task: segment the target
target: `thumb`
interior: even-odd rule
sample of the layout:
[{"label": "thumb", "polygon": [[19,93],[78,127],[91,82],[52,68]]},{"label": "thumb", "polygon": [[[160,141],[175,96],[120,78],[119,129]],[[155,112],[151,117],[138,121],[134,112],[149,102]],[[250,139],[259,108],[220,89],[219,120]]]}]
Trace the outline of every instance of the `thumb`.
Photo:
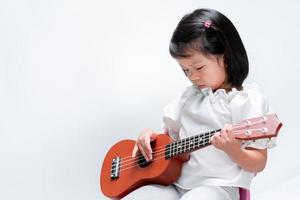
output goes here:
[{"label": "thumb", "polygon": [[153,141],[156,139],[157,135],[156,133],[152,133],[150,136],[150,140]]}]

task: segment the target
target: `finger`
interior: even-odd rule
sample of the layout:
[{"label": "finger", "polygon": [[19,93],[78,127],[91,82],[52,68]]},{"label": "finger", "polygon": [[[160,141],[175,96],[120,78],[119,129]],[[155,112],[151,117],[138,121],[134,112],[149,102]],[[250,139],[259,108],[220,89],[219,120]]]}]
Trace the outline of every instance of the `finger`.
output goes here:
[{"label": "finger", "polygon": [[146,153],[148,158],[151,160],[152,160],[152,150],[150,142],[151,138],[150,134],[148,137],[145,137],[145,141],[144,145],[145,149],[145,153]]},{"label": "finger", "polygon": [[179,160],[183,161],[184,162],[188,161],[190,159],[190,155],[188,154],[184,154],[179,156],[178,155]]},{"label": "finger", "polygon": [[233,140],[232,141],[236,140],[235,134],[232,132],[228,131],[227,133],[229,140]]},{"label": "finger", "polygon": [[214,136],[213,135],[210,139],[210,141],[213,145],[215,142]]},{"label": "finger", "polygon": [[211,144],[217,148],[219,148],[218,136],[214,135],[214,136],[210,138]]},{"label": "finger", "polygon": [[214,138],[215,142],[214,140],[214,146],[218,148],[221,148],[223,146],[224,142],[224,138],[223,134],[225,134],[221,131],[222,132],[218,132],[214,135],[215,137]]},{"label": "finger", "polygon": [[225,124],[225,125],[222,130],[222,137],[226,140],[228,141],[233,139],[233,137],[231,133],[232,133],[232,126],[229,124]]},{"label": "finger", "polygon": [[232,130],[230,130],[228,131],[228,135],[232,140],[236,140],[236,137]]},{"label": "finger", "polygon": [[222,132],[223,134],[222,130],[221,132],[217,132],[214,136],[216,141],[217,140],[220,140],[222,136]]},{"label": "finger", "polygon": [[211,143],[214,145],[218,144],[217,143],[220,139],[220,133],[218,132],[219,133],[215,133],[210,139]]},{"label": "finger", "polygon": [[150,141],[154,141],[156,139],[157,135],[158,134],[152,133],[150,136]]},{"label": "finger", "polygon": [[220,134],[216,136],[216,142],[219,144],[223,143],[224,139],[224,136],[221,134]]},{"label": "finger", "polygon": [[145,151],[143,146],[141,144],[137,144],[139,149],[139,150],[143,156],[148,162],[149,160],[149,159]]},{"label": "finger", "polygon": [[231,139],[229,138],[227,130],[226,129],[223,133],[222,131],[222,137],[221,135],[222,139],[223,142],[228,141]]},{"label": "finger", "polygon": [[136,157],[137,156],[138,148],[138,147],[135,143],[135,145],[132,152],[132,157]]},{"label": "finger", "polygon": [[226,127],[224,126],[219,133],[221,135],[225,133],[226,131]]},{"label": "finger", "polygon": [[232,130],[232,125],[230,124],[225,124],[223,128],[222,127],[222,131],[227,132]]},{"label": "finger", "polygon": [[213,136],[209,138],[209,140],[212,144],[215,140],[216,135],[215,137],[216,134],[215,133]]}]

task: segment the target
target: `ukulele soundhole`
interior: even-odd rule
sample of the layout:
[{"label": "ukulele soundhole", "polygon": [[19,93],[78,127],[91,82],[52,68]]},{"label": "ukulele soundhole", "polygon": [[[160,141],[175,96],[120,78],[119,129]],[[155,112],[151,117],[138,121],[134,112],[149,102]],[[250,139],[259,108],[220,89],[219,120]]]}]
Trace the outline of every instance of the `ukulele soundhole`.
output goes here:
[{"label": "ukulele soundhole", "polygon": [[147,167],[151,162],[150,160],[149,162],[141,155],[139,155],[138,164],[141,168]]}]

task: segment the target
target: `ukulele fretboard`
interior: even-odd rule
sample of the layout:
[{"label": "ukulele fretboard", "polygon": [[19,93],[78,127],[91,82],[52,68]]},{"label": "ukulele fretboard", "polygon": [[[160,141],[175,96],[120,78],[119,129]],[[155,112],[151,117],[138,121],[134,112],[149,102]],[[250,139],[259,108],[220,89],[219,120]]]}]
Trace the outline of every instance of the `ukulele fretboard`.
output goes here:
[{"label": "ukulele fretboard", "polygon": [[189,152],[192,152],[199,149],[209,145],[211,144],[210,142],[210,138],[217,132],[221,131],[221,129],[220,129],[202,134],[196,135],[186,138],[176,141],[167,145],[166,146],[165,151],[165,155],[166,159]]}]

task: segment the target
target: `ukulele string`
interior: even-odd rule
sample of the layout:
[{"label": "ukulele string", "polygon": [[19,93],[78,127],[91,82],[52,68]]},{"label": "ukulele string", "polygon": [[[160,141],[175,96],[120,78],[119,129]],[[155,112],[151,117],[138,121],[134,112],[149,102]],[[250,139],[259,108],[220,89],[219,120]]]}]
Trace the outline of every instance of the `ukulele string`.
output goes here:
[{"label": "ukulele string", "polygon": [[[123,171],[133,168],[137,166],[139,166],[147,163],[149,161],[145,161],[141,163],[136,164],[138,160],[139,161],[145,159],[143,158],[145,157],[141,156],[137,159],[138,158],[134,158],[130,161],[134,161],[130,163],[123,164],[123,161],[121,167],[120,172]],[[153,157],[155,157],[151,162],[165,158],[165,151],[171,150],[169,149],[171,148],[170,146],[168,147],[163,149],[163,151],[156,151],[154,152]],[[206,135],[204,139],[201,144],[202,146],[205,142],[205,141],[211,137],[210,135]],[[239,133],[243,130],[239,130],[237,131],[231,131],[235,134]],[[185,149],[183,149],[183,152],[178,151],[176,151],[176,155],[179,152],[181,154],[185,151],[187,150]],[[248,131],[253,131],[257,130],[261,131],[261,129],[251,129]],[[180,145],[181,146],[187,145],[187,142],[189,141],[184,141],[186,142]],[[209,144],[209,142],[206,143]],[[165,144],[164,146],[166,146]],[[162,155],[164,156],[161,156]],[[133,164],[135,165],[132,165]]]},{"label": "ukulele string", "polygon": [[[239,123],[241,124],[236,124],[233,126],[232,127],[237,129],[241,129],[240,128],[248,125],[244,123]],[[153,149],[153,152],[157,151],[161,149],[164,149],[165,145],[160,145],[162,146],[159,146]],[[123,160],[124,162],[128,160],[132,160],[134,158],[131,156],[127,156],[123,158]],[[141,157],[142,160],[143,158],[143,156],[139,156]]]},{"label": "ukulele string", "polygon": [[[143,155],[138,156],[140,157],[130,159],[130,160],[127,159],[124,163],[122,160],[122,166],[127,166],[145,159],[143,156]],[[152,156],[154,157],[163,153],[164,155],[166,151],[170,150],[171,146],[170,146],[166,148],[167,145],[163,145],[161,146],[160,146],[159,150],[153,151]],[[179,146],[181,147],[185,147],[190,144],[189,141],[183,141],[185,142],[181,142],[181,144],[177,143],[176,146],[179,147]],[[206,135],[203,140],[204,141],[210,138],[212,136],[210,135]],[[127,163],[131,161],[134,161],[130,163]],[[178,142],[179,141],[175,141],[174,143]]]},{"label": "ukulele string", "polygon": [[[129,156],[125,157],[122,159],[123,160],[122,163],[132,164],[132,163],[132,160],[134,164],[136,161],[140,162],[138,161],[144,160],[143,154],[142,156],[140,153],[139,157],[133,157]],[[170,149],[172,147],[170,146],[166,148],[167,145],[166,144],[157,147],[153,149],[152,154],[154,156],[161,153],[162,152],[164,153],[165,151]],[[187,141],[180,142],[180,139],[179,141],[175,141],[169,144],[176,143],[176,145],[185,146],[183,145],[188,145],[190,141],[186,140]],[[204,134],[206,138],[203,137],[204,140],[210,138],[212,136],[209,132]],[[193,136],[189,138],[192,138],[196,136]],[[124,159],[124,158],[128,158],[126,159]],[[130,162],[131,162],[131,163],[127,163]]]},{"label": "ukulele string", "polygon": [[[144,159],[143,155],[139,155],[138,157],[134,157],[130,156],[124,157],[122,162],[124,165],[125,166],[133,164],[131,163],[136,163],[136,161],[138,162]],[[244,132],[244,130],[239,130],[242,128],[249,126],[249,123],[240,123],[233,126],[232,127],[233,129],[231,130],[237,134]],[[165,152],[166,148],[164,147],[167,145],[162,145],[153,149],[153,151],[152,155],[155,156],[159,154],[161,154],[161,152]],[[258,120],[260,121],[252,122],[251,125],[252,126],[260,123],[265,120]],[[260,130],[262,129],[253,129],[251,130],[248,131],[255,131]],[[186,145],[185,142],[184,144],[180,144],[182,145]],[[184,141],[187,142],[189,141]],[[206,137],[205,139],[207,139]],[[168,148],[167,150],[169,150]]]},{"label": "ukulele string", "polygon": [[[124,164],[123,165],[123,161],[120,168],[120,172],[128,170],[133,168],[147,163],[148,161],[145,160],[144,162],[137,164],[137,161],[144,160],[144,158],[145,157],[141,156],[141,159],[137,160],[133,160],[135,161],[130,163]],[[166,158],[165,157],[165,151],[169,150],[170,148],[169,146],[168,148],[164,148],[164,150],[159,152],[158,154],[156,151],[154,155],[153,153],[153,159],[150,161],[152,162],[162,159]],[[204,141],[210,138],[208,135],[207,135],[203,141],[203,144],[201,143],[202,146],[204,143]],[[180,152],[181,151],[177,149],[176,154]],[[183,149],[184,151],[187,149]],[[183,144],[182,146],[184,146]],[[133,164],[135,165],[132,165]]]}]

